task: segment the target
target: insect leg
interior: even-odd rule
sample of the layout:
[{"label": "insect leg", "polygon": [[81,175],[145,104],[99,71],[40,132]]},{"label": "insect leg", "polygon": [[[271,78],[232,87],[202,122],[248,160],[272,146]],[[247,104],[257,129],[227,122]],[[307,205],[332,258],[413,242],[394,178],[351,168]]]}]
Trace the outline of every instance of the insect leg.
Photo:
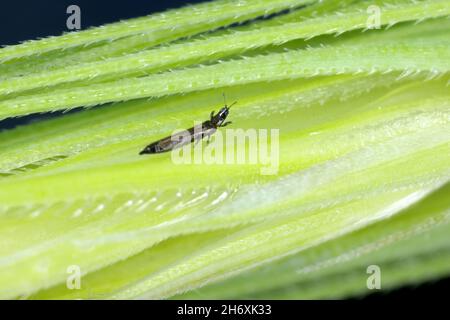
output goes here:
[{"label": "insect leg", "polygon": [[232,121],[228,121],[224,123],[220,126],[223,127],[224,127],[230,124],[232,124]]},{"label": "insect leg", "polygon": [[213,111],[215,110],[211,111],[210,118],[212,120],[214,116],[215,111]]}]

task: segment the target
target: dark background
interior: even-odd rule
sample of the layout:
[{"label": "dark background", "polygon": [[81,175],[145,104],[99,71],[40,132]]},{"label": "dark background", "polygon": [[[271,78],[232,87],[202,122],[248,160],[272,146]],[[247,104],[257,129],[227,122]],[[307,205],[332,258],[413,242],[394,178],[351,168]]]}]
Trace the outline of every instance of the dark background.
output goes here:
[{"label": "dark background", "polygon": [[52,35],[59,35],[63,32],[67,32],[66,21],[69,15],[66,12],[67,7],[74,4],[79,6],[81,10],[81,28],[85,29],[92,26],[97,26],[125,19],[142,16],[172,8],[177,8],[187,4],[192,4],[207,1],[203,0],[131,0],[123,1],[101,0],[18,0],[12,1],[2,0],[0,3],[0,45],[7,45],[16,44],[25,40],[29,40]]},{"label": "dark background", "polygon": [[[97,0],[75,0],[71,1],[65,0],[24,0],[6,1],[2,0],[0,4],[0,46],[16,44],[22,41],[60,34],[67,31],[66,22],[68,15],[66,11],[68,6],[74,4],[79,6],[81,10],[81,28],[85,29],[92,26],[97,26],[125,19],[142,16],[172,8],[177,8],[189,3],[190,4],[208,1],[210,0],[129,0],[125,1]],[[450,278],[417,286],[411,286],[389,292],[374,293],[363,299],[367,300],[389,298],[416,299],[444,299],[450,289]],[[14,127],[19,124],[24,124],[37,116],[28,116],[23,119],[17,118],[0,121],[0,130]]]}]

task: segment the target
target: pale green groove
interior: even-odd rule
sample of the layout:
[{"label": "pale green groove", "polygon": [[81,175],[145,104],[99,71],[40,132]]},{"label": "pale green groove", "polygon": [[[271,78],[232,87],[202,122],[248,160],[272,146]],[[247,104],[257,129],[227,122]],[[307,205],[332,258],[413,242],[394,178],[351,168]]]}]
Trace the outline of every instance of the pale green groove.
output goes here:
[{"label": "pale green groove", "polygon": [[238,22],[240,16],[246,17],[243,20],[301,5],[312,1],[292,0],[235,0],[231,1],[225,0],[220,0],[185,7],[177,10],[172,10],[162,13],[140,18],[132,19],[87,30],[73,33],[68,33],[61,36],[32,41],[28,41],[18,45],[6,47],[0,50],[0,61],[4,61],[25,56],[37,54],[58,49],[63,49],[75,46],[89,44],[103,40],[114,40],[127,36],[156,31],[169,28],[169,30],[179,28],[190,24],[207,23],[215,19],[229,19],[227,25],[230,21]]},{"label": "pale green groove", "polygon": [[[365,286],[367,278],[367,267],[374,264],[378,264],[383,271],[383,289],[388,290],[400,285],[410,284],[414,285],[434,278],[447,277],[450,273],[449,267],[450,250],[446,235],[449,231],[449,221],[443,219],[436,224],[431,217],[424,225],[417,225],[410,234],[400,235],[396,232],[382,240],[369,245],[360,252],[351,252],[342,258],[342,265],[335,265],[335,270],[331,270],[332,261],[329,265],[319,272],[315,272],[307,277],[307,281],[298,283],[301,288],[306,283],[317,281],[316,276],[327,278],[335,276],[334,271],[338,271],[336,275],[339,277],[343,275],[356,276],[357,280],[349,283],[341,278],[340,284],[342,287],[329,290],[315,290],[311,293],[307,290],[298,296],[304,298],[328,298],[345,297],[351,295],[361,295],[371,293]],[[425,268],[421,267],[421,260],[433,260],[439,262],[438,266]],[[380,246],[371,252],[367,247]],[[263,293],[256,298],[262,298]],[[447,209],[446,213],[448,218],[449,211]],[[401,267],[404,262],[404,268]],[[350,261],[353,257],[354,261]]]},{"label": "pale green groove", "polygon": [[[301,287],[306,286],[308,281],[316,281],[320,277],[324,278],[334,274],[339,274],[347,269],[353,272],[359,266],[362,278],[366,275],[365,270],[369,265],[378,264],[390,259],[406,259],[410,256],[448,247],[445,234],[450,229],[449,210],[449,200],[442,196],[449,191],[449,183],[422,200],[417,204],[389,220],[383,221],[344,236],[335,241],[331,241],[303,252],[248,271],[237,276],[191,293],[187,293],[183,298],[197,298],[208,297],[216,299],[235,297],[233,291],[240,292],[240,298],[267,298],[273,291],[287,287],[291,284]],[[333,298],[332,293],[322,289],[320,297]],[[365,280],[359,284],[359,290],[365,291]],[[306,298],[305,293],[299,292],[298,297]],[[340,284],[343,288],[346,280],[341,280]],[[435,240],[430,242],[430,237]]]},{"label": "pale green groove", "polygon": [[[449,277],[448,267],[450,263],[450,253],[448,249],[443,249],[410,257],[400,260],[388,261],[381,265],[383,272],[385,285],[381,288],[382,292],[377,293],[381,295],[387,293],[391,290],[403,286],[411,285],[413,290],[421,290],[419,284],[423,282],[428,282],[433,283],[436,279]],[[306,299],[331,299],[351,297],[361,297],[374,292],[368,290],[363,286],[366,284],[368,274],[364,272],[364,268],[359,268],[347,272],[322,279],[323,283],[318,283],[318,279],[305,283],[300,283],[300,287],[290,288],[286,291],[282,290],[270,293],[270,296],[275,299],[287,299],[294,296]]]},{"label": "pale green groove", "polygon": [[[250,295],[253,299],[291,299],[295,297],[299,299],[329,299],[360,298],[370,294],[386,294],[393,289],[396,289],[403,286],[411,286],[416,290],[420,290],[419,284],[428,281],[434,283],[434,279],[445,278],[450,275],[448,267],[450,260],[450,248],[435,249],[432,247],[430,251],[419,254],[412,252],[410,256],[398,259],[394,256],[390,259],[383,260],[381,259],[376,260],[382,272],[382,283],[381,290],[368,290],[366,285],[369,275],[366,269],[373,264],[374,259],[369,258],[365,261],[355,258],[356,262],[362,263],[353,268],[348,264],[343,264],[342,267],[347,267],[340,273],[332,273],[328,275],[321,276],[296,283],[292,282],[285,286],[271,290],[258,292]],[[431,233],[417,239],[424,241],[434,241],[439,240]],[[190,299],[208,299],[203,295],[202,290],[198,290],[198,295],[188,295]],[[407,249],[408,244],[415,245],[417,241],[411,241],[410,243],[406,242],[403,249]],[[248,296],[239,296],[240,299],[248,298]],[[388,247],[385,251],[388,252],[392,248]],[[372,253],[376,259],[378,254]],[[180,299],[185,299],[182,294]],[[174,298],[179,300],[179,295]]]},{"label": "pale green groove", "polygon": [[[261,30],[243,31],[219,37],[214,37],[195,41],[188,44],[184,43],[140,53],[85,65],[77,65],[60,70],[28,76],[6,79],[0,83],[0,95],[86,79],[88,80],[112,75],[116,77],[129,75],[138,72],[144,73],[159,69],[163,70],[175,65],[205,62],[229,55],[241,53],[246,50],[252,49],[272,44],[281,44],[288,41],[301,38],[310,38],[323,34],[340,33],[354,29],[365,28],[367,23],[367,13],[358,11],[340,12],[339,15],[313,19],[298,23],[293,23],[272,27],[267,27]],[[403,21],[408,21],[450,15],[450,7],[445,0],[436,2],[416,3],[405,6],[396,7],[380,8],[384,12],[382,25],[391,25]]]},{"label": "pale green groove", "polygon": [[103,84],[96,84],[86,87],[75,87],[71,89],[65,89],[55,90],[50,93],[39,94],[0,101],[0,119],[8,117],[62,109],[68,109],[79,106],[90,106],[103,103],[148,97],[155,97],[184,92],[189,92],[224,86],[248,84],[253,82],[268,81],[325,75],[404,71],[408,73],[428,72],[437,75],[448,72],[449,68],[450,46],[436,41],[426,41],[415,43],[411,42],[394,44],[365,46],[347,46],[301,50],[237,60],[214,65],[171,72],[139,78],[122,80]]}]

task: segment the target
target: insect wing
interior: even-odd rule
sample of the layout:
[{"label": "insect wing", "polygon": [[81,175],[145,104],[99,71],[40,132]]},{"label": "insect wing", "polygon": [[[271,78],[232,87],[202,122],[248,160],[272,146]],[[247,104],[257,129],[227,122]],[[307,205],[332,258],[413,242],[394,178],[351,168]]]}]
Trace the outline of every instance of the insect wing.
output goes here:
[{"label": "insect wing", "polygon": [[175,149],[175,148],[179,148],[187,144],[191,143],[192,139],[191,131],[187,130],[183,130],[185,131],[178,132],[173,134],[169,137],[168,142],[165,142],[164,148]]}]

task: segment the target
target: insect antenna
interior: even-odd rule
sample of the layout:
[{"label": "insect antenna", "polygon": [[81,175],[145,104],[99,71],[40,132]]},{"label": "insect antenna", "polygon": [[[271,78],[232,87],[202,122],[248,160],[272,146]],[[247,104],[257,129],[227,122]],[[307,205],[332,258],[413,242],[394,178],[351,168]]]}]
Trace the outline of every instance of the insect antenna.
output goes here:
[{"label": "insect antenna", "polygon": [[222,95],[223,93],[224,102],[224,106],[228,109],[232,108],[230,107],[237,103],[237,101],[236,101],[232,103],[232,104],[228,106],[227,103],[225,94],[223,91]]},{"label": "insect antenna", "polygon": [[227,107],[229,109],[238,102],[236,101],[235,100],[232,104]]}]

